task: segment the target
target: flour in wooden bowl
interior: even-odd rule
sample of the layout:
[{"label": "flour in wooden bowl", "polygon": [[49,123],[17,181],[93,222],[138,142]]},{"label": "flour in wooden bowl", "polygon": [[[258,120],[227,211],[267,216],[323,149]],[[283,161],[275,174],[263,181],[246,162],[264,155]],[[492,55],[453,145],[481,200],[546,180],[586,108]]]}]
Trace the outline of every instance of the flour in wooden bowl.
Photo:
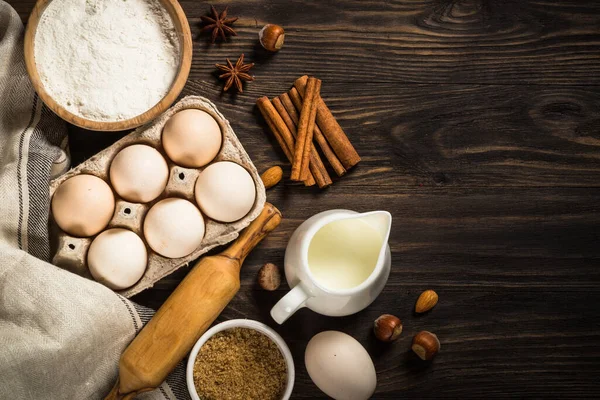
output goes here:
[{"label": "flour in wooden bowl", "polygon": [[176,76],[180,60],[180,44],[170,15],[157,0],[52,0],[43,13],[36,31],[34,45],[35,63],[45,90],[61,106],[75,115],[94,121],[120,121],[135,117],[147,111],[159,102],[169,91]]}]

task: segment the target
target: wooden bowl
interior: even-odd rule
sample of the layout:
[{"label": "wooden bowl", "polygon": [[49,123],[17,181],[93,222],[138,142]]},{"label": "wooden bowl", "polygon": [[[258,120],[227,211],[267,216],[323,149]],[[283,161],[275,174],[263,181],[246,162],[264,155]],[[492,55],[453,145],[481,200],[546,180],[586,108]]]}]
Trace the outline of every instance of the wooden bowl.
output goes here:
[{"label": "wooden bowl", "polygon": [[173,22],[180,41],[180,60],[177,74],[170,89],[161,101],[145,112],[135,117],[126,120],[116,121],[96,121],[87,119],[72,113],[57,103],[45,89],[37,70],[34,55],[34,42],[36,30],[41,17],[46,7],[52,0],[38,0],[28,20],[24,42],[24,57],[28,74],[35,90],[46,105],[61,118],[72,124],[86,129],[100,131],[118,131],[132,129],[141,125],[155,118],[166,110],[176,99],[184,87],[191,67],[192,53],[192,42],[190,28],[186,17],[177,0],[159,0],[168,12]]}]

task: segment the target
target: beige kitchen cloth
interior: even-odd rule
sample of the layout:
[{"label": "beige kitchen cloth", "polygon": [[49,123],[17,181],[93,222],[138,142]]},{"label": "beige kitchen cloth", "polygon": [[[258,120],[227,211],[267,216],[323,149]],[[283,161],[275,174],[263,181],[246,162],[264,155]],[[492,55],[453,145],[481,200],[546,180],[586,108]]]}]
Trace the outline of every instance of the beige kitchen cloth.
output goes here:
[{"label": "beige kitchen cloth", "polygon": [[[23,25],[17,13],[4,1],[0,0],[0,399],[58,400],[63,399],[103,399],[116,381],[120,354],[151,315],[152,311],[138,306],[101,285],[56,267],[47,262],[49,255],[48,215],[49,207],[49,182],[53,162],[62,153],[58,146],[66,136],[66,128],[63,122],[44,106],[35,93],[27,76],[23,58]],[[137,397],[141,399],[188,399],[183,370],[181,366],[156,390]]]}]

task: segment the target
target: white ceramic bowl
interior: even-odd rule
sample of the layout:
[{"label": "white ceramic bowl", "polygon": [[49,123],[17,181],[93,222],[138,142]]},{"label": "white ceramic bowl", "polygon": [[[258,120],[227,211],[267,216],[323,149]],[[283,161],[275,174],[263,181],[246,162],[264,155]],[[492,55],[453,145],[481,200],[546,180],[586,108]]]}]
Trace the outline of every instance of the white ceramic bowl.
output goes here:
[{"label": "white ceramic bowl", "polygon": [[262,333],[271,339],[278,347],[286,362],[287,370],[287,382],[285,391],[281,400],[289,400],[293,389],[295,378],[295,371],[293,359],[290,351],[287,345],[281,336],[268,326],[258,321],[245,319],[234,319],[216,325],[204,333],[195,344],[189,356],[186,372],[187,387],[190,395],[193,400],[201,400],[195,388],[193,376],[194,364],[200,348],[214,335],[219,332],[236,327],[253,329]]}]

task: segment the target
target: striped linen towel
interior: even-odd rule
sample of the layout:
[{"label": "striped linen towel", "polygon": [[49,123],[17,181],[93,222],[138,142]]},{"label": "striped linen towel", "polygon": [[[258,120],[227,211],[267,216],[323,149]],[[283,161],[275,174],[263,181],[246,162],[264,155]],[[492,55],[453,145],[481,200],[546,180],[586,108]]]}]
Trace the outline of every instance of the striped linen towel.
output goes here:
[{"label": "striped linen towel", "polygon": [[[48,188],[54,161],[61,156],[60,144],[66,137],[66,125],[45,106],[35,93],[26,73],[23,55],[23,25],[17,13],[4,1],[0,0],[0,399],[103,399],[117,379],[119,355],[153,313],[118,295],[102,285],[51,265],[48,226],[49,198]],[[138,399],[188,399],[183,368],[183,364],[156,390],[140,395]]]}]

